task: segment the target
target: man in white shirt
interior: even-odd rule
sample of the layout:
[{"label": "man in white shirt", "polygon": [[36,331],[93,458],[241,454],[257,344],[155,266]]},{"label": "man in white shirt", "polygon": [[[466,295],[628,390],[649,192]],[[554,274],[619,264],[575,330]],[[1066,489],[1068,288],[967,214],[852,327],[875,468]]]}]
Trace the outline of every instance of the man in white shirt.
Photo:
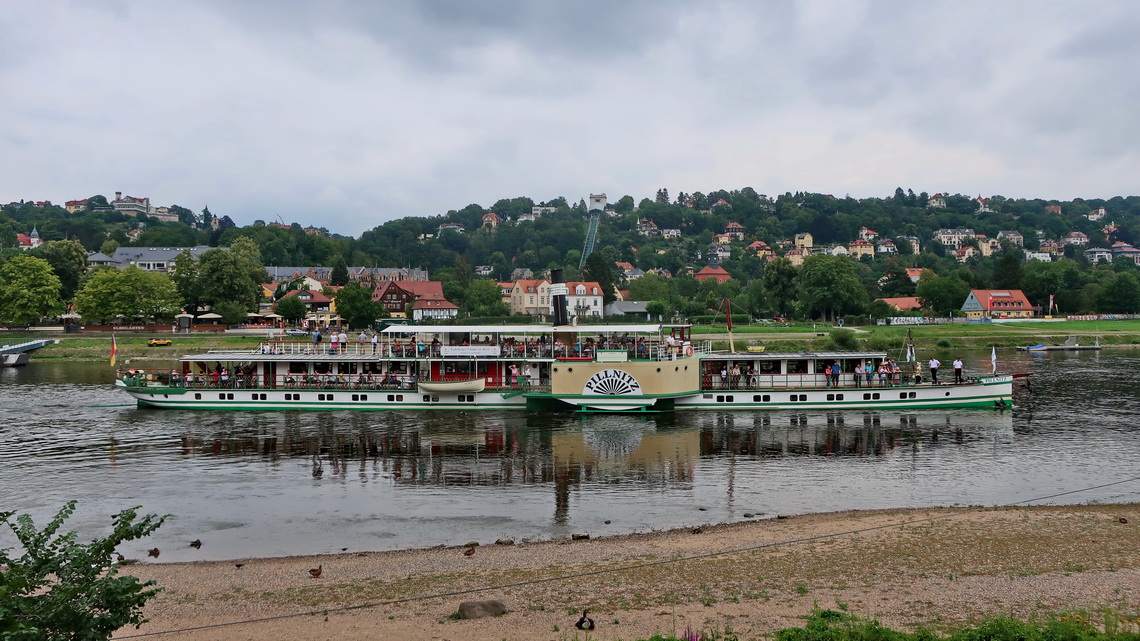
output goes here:
[{"label": "man in white shirt", "polygon": [[941,364],[936,358],[932,357],[929,361],[928,365],[930,370],[932,384],[938,384],[938,369]]},{"label": "man in white shirt", "polygon": [[377,352],[378,342],[378,333],[373,332],[371,339],[372,349],[372,353],[374,356]]},{"label": "man in white shirt", "polygon": [[963,366],[963,362],[960,357],[955,357],[957,358],[953,361],[953,365],[955,380],[956,384],[964,383]]}]

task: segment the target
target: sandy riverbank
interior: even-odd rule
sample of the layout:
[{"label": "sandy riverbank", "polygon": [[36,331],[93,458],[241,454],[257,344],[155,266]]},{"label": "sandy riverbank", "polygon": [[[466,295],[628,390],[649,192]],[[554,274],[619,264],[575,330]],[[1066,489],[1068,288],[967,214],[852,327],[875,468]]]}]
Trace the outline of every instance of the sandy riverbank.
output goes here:
[{"label": "sandy riverbank", "polygon": [[[259,622],[148,637],[162,639],[336,640],[393,639],[585,639],[573,626],[581,607],[589,607],[598,626],[591,639],[631,639],[695,629],[733,631],[742,639],[753,639],[779,628],[799,625],[814,603],[876,618],[895,627],[946,626],[997,614],[1028,617],[1069,608],[1110,607],[1136,615],[1140,598],[1140,504],[955,510],[898,510],[814,515],[706,528],[602,539],[503,546],[485,543],[467,557],[461,547],[374,553],[353,550],[331,556],[173,564],[140,563],[125,570],[167,588],[146,608],[151,621],[139,630],[122,629],[116,638],[257,618],[286,617]],[[462,600],[499,598],[511,611],[497,619],[451,620]],[[336,608],[395,601],[401,602],[340,612]],[[323,566],[321,578],[310,578],[308,568]],[[464,595],[429,596],[490,587]]]}]

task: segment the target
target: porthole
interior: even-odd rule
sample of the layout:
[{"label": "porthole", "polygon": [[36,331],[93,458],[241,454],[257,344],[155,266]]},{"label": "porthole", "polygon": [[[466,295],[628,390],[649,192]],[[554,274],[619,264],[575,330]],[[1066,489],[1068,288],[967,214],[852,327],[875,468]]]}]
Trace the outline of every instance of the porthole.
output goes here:
[{"label": "porthole", "polygon": [[404,396],[402,394],[398,394],[397,396],[396,394],[396,400],[397,402],[401,402],[404,400]]},{"label": "porthole", "polygon": [[431,402],[433,403],[437,403],[439,402],[439,398],[440,397],[432,395],[434,396],[431,396]]},{"label": "porthole", "polygon": [[358,401],[359,399],[359,395],[357,394],[352,394],[351,399],[353,401]]},{"label": "porthole", "polygon": [[661,372],[661,368],[659,366],[657,369],[656,367],[656,372],[659,373]]},{"label": "porthole", "polygon": [[395,395],[390,394],[388,395],[387,396],[387,401],[392,402],[396,400],[396,399]]},{"label": "porthole", "polygon": [[844,394],[841,393],[836,395],[836,400],[841,401],[845,400],[844,399]]},{"label": "porthole", "polygon": [[197,400],[201,400],[202,397],[200,393],[195,393],[194,397],[196,401]]},{"label": "porthole", "polygon": [[318,394],[318,400],[320,401],[324,401],[325,399],[325,394],[321,393],[323,394]]},{"label": "porthole", "polygon": [[568,367],[567,369],[568,373],[572,373],[573,372],[573,368],[572,367]]},{"label": "porthole", "polygon": [[833,394],[827,394],[826,396],[826,400],[829,401],[834,401],[835,399],[835,395]]},{"label": "porthole", "polygon": [[863,396],[863,400],[871,400],[872,395],[869,393],[864,393]]},{"label": "porthole", "polygon": [[905,399],[907,398],[907,394],[906,392],[902,392],[899,394],[899,398],[901,399]]},{"label": "porthole", "polygon": [[224,394],[226,393],[219,393],[218,396],[219,400],[225,400],[226,395]]},{"label": "porthole", "polygon": [[422,398],[422,402],[427,403],[431,402],[431,398],[430,395],[423,395]]},{"label": "porthole", "polygon": [[948,397],[950,396],[950,392],[946,391],[948,392],[945,392],[945,396]]},{"label": "porthole", "polygon": [[878,392],[872,394],[872,399],[875,400],[879,400],[880,398],[880,393],[876,393]]},{"label": "porthole", "polygon": [[366,394],[361,394],[360,396],[360,400],[363,401],[367,401],[368,399],[368,395]]},{"label": "porthole", "polygon": [[553,370],[554,372],[558,372],[560,370],[556,367],[554,367]]}]

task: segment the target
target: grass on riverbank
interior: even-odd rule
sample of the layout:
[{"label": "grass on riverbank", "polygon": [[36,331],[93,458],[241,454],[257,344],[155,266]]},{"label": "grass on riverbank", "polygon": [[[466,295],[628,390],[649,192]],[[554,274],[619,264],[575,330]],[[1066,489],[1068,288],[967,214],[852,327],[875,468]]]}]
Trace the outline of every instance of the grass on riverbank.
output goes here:
[{"label": "grass on riverbank", "polygon": [[[1075,321],[899,326],[850,327],[841,330],[819,323],[793,323],[786,327],[762,324],[733,327],[735,346],[739,352],[750,346],[763,346],[772,351],[792,351],[842,349],[864,349],[896,353],[904,349],[908,331],[919,350],[989,348],[1008,349],[1038,344],[1062,344],[1069,336],[1076,336],[1080,344],[1091,344],[1096,341],[1105,346],[1140,346],[1140,320],[1115,321]],[[168,359],[211,350],[253,349],[263,337],[256,335],[241,335],[217,333],[180,335],[128,334],[116,334],[119,359]],[[3,336],[5,342],[17,342],[39,338],[57,338],[61,343],[37,350],[36,359],[95,361],[109,359],[110,335],[73,335],[12,334]],[[715,349],[728,350],[727,328],[722,325],[693,327],[694,337],[713,340]],[[173,345],[166,347],[147,347],[147,341],[153,337],[173,339]],[[839,338],[848,332],[852,333],[848,342]],[[306,341],[304,337],[288,339]],[[590,327],[579,328],[589,333]]]},{"label": "grass on riverbank", "polygon": [[[774,637],[777,641],[1060,641],[1140,641],[1140,617],[1135,613],[1128,613],[1109,608],[1093,613],[1081,610],[1055,614],[1044,620],[1027,622],[1009,618],[993,618],[982,621],[974,626],[959,628],[939,633],[926,628],[921,628],[913,632],[900,631],[882,626],[877,621],[860,618],[837,610],[821,609],[817,607],[807,618],[803,628],[788,628],[777,631]],[[738,641],[730,626],[725,629],[703,630],[695,631],[689,628],[677,635],[664,636],[656,635],[639,641]],[[846,607],[840,603],[840,611]]]}]

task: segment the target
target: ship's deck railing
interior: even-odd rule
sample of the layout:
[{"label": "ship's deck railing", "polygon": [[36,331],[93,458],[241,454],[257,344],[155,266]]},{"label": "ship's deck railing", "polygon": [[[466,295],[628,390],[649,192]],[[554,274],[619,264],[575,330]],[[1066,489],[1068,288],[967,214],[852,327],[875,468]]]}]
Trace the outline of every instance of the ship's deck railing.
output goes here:
[{"label": "ship's deck railing", "polygon": [[[918,380],[913,375],[886,375],[883,379],[876,373],[869,381],[866,376],[849,373],[841,374],[837,384],[833,385],[829,377],[824,374],[792,374],[782,375],[748,374],[730,375],[715,374],[702,376],[701,385],[702,390],[709,391],[738,390],[743,391],[794,388],[817,388],[858,389],[931,386],[931,382],[927,379]],[[950,380],[940,380],[938,386],[954,386],[952,374]],[[967,383],[978,383],[981,379],[971,376],[966,379]]]},{"label": "ship's deck railing", "polygon": [[[474,346],[491,346],[499,348],[499,356],[442,356],[441,344],[406,341],[336,343],[335,350],[330,342],[314,343],[310,341],[271,341],[263,341],[254,349],[249,351],[249,355],[272,355],[326,357],[340,359],[405,358],[448,358],[456,360],[485,359],[523,359],[594,358],[599,350],[626,350],[628,360],[669,360],[712,353],[712,341],[700,341],[684,345],[679,344],[671,347],[660,341],[579,343],[573,345],[541,343],[534,341],[507,341],[496,344],[478,343]],[[208,360],[220,354],[206,354],[202,358]]]},{"label": "ship's deck railing", "polygon": [[[147,387],[171,389],[183,389],[288,390],[299,389],[379,391],[392,390],[415,391],[418,380],[429,381],[408,375],[395,375],[285,374],[269,377],[253,375],[211,373],[203,376],[183,376],[177,373],[134,370],[134,373],[123,373],[119,378],[129,387]],[[487,382],[484,391],[540,393],[550,391],[550,380],[520,377],[518,381]],[[459,380],[454,376],[445,376],[440,382]]]}]

